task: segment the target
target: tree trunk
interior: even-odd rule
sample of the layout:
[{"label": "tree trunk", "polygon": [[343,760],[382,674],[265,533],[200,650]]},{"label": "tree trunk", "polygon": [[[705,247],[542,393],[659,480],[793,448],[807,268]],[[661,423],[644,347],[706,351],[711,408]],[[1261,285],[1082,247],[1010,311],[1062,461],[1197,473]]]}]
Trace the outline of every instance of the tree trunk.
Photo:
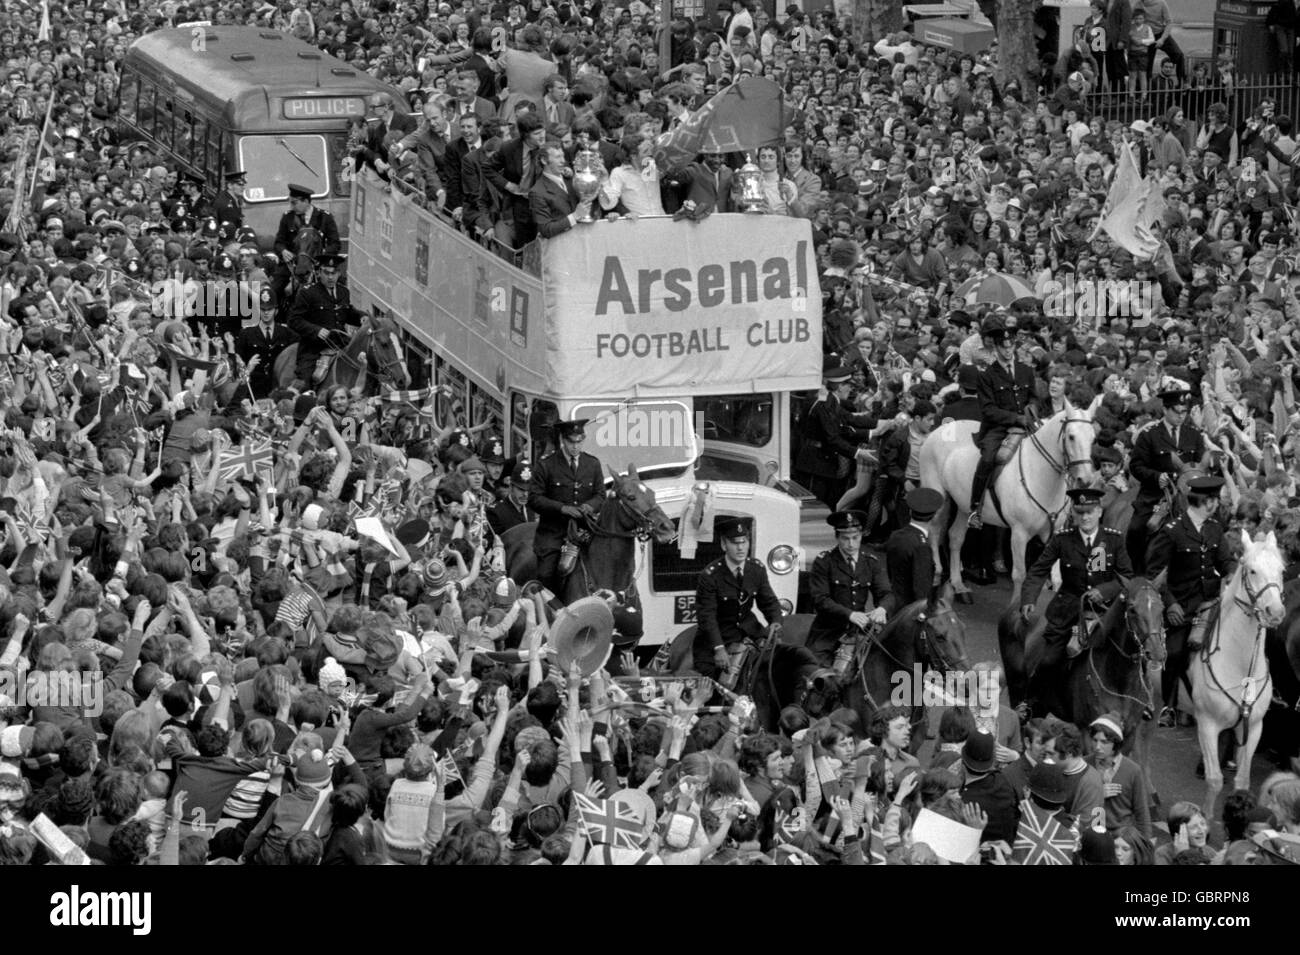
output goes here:
[{"label": "tree trunk", "polygon": [[901,30],[904,22],[903,9],[903,0],[854,0],[853,13],[853,28],[854,36],[858,43],[866,42],[868,46],[872,46],[879,40],[894,32]]},{"label": "tree trunk", "polygon": [[1040,70],[1034,34],[1034,17],[1037,0],[998,0],[997,27],[999,78],[1003,84],[1013,79],[1020,84],[1023,102],[1033,102],[1038,84]]}]

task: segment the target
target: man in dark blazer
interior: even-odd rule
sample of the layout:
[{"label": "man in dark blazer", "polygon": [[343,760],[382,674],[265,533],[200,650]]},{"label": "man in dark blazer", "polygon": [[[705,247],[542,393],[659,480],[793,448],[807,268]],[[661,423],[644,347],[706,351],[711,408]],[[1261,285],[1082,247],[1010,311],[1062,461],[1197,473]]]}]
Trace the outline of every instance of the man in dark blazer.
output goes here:
[{"label": "man in dark blazer", "polygon": [[884,625],[890,613],[899,608],[884,564],[861,546],[866,517],[862,511],[849,510],[832,513],[826,520],[836,532],[836,548],[822,553],[815,559],[809,578],[810,593],[816,613],[805,644],[825,666],[834,666],[840,674],[846,671],[858,635],[872,625]]},{"label": "man in dark blazer", "polygon": [[258,363],[248,377],[248,385],[255,399],[267,398],[277,386],[274,371],[275,360],[282,351],[297,341],[297,336],[287,325],[276,321],[276,313],[273,308],[261,309],[257,324],[242,329],[237,337],[236,352],[246,364],[256,355]]},{"label": "man in dark blazer", "polygon": [[573,126],[573,144],[567,152],[567,158],[571,164],[574,157],[582,149],[593,149],[598,153],[607,172],[613,170],[624,161],[620,147],[603,139],[601,123],[594,117],[588,116],[576,119]]},{"label": "man in dark blazer", "polygon": [[1026,428],[1028,422],[1025,410],[1034,392],[1035,380],[1033,370],[1028,366],[1015,360],[1015,338],[1000,316],[985,321],[982,331],[983,336],[992,346],[996,358],[980,375],[978,393],[981,409],[981,427],[975,438],[980,450],[980,458],[974,473],[971,496],[970,527],[982,527],[981,511],[986,490],[996,466],[997,452],[1012,427]]},{"label": "man in dark blazer", "polygon": [[1148,522],[1168,490],[1171,494],[1176,490],[1178,478],[1183,471],[1209,463],[1203,432],[1187,420],[1192,402],[1192,392],[1181,385],[1159,392],[1159,396],[1164,406],[1164,420],[1144,427],[1135,437],[1130,459],[1130,470],[1139,483],[1139,487],[1127,533],[1128,552],[1136,573],[1145,573],[1150,532]]},{"label": "man in dark blazer", "polygon": [[688,217],[700,219],[714,212],[734,212],[731,196],[732,171],[725,166],[723,154],[709,153],[703,155],[703,161],[691,163],[671,171],[664,179],[665,184],[674,189],[685,192],[685,197],[676,215],[680,218]]},{"label": "man in dark blazer", "polygon": [[225,190],[216,197],[213,204],[213,214],[219,225],[224,226],[229,223],[229,234],[234,235],[243,226],[242,193],[246,183],[246,176],[242,169],[229,170],[224,174]]},{"label": "man in dark blazer", "polygon": [[561,593],[563,580],[558,573],[560,552],[566,538],[570,520],[580,520],[586,515],[594,516],[604,497],[604,478],[599,459],[581,450],[585,437],[586,419],[558,422],[555,426],[560,446],[558,451],[547,454],[533,468],[527,505],[537,514],[538,525],[534,538],[534,551],[537,561],[536,577],[555,594]]},{"label": "man in dark blazer", "polygon": [[501,214],[502,198],[486,177],[485,166],[488,159],[503,143],[498,136],[493,135],[481,139],[480,145],[469,150],[461,160],[460,177],[463,203],[461,221],[472,235],[492,235]]},{"label": "man in dark blazer", "polygon": [[544,83],[544,93],[541,110],[548,129],[563,125],[571,128],[575,117],[575,109],[569,101],[569,85],[562,75],[557,73],[547,78]]},{"label": "man in dark blazer", "polygon": [[517,137],[505,143],[485,160],[484,173],[488,181],[503,199],[504,211],[511,215],[510,229],[497,225],[497,237],[512,248],[519,249],[535,238],[537,231],[530,209],[530,190],[541,175],[542,148],[547,138],[543,121],[536,113],[528,112],[520,116],[516,123]]},{"label": "man in dark blazer", "polygon": [[750,556],[751,528],[748,518],[720,518],[715,525],[715,532],[722,544],[723,556],[706,567],[699,577],[696,596],[697,634],[692,648],[695,671],[707,677],[721,679],[731,671],[731,655],[748,639],[759,640],[763,636],[760,622],[753,612],[756,606],[770,626],[780,630],[783,616],[779,601],[770,584],[766,566]]},{"label": "man in dark blazer", "polygon": [[530,191],[530,211],[539,235],[544,238],[553,238],[573,228],[585,210],[589,215],[590,200],[582,203],[571,181],[564,178],[564,153],[561,145],[552,143],[543,147],[543,172]]},{"label": "man in dark blazer", "polygon": [[885,550],[887,569],[898,609],[930,596],[933,584],[934,568],[932,551],[928,542],[929,530],[928,524],[943,503],[943,494],[933,489],[920,486],[906,494],[906,503],[911,515],[911,522],[893,532],[887,540]]}]

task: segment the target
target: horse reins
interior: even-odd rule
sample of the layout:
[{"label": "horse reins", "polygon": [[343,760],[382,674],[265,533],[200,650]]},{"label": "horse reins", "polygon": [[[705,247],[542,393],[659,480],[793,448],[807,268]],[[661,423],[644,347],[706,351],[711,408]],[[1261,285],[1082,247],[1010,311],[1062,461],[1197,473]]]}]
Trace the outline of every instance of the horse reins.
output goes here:
[{"label": "horse reins", "polygon": [[[1070,469],[1083,464],[1091,464],[1091,460],[1066,458],[1065,465],[1058,462],[1034,431],[1027,435],[1029,441],[1035,449],[1049,464],[1057,475],[1066,477],[1068,486]],[[1019,477],[1022,488],[1033,504],[1039,508],[1049,520],[1049,536],[1054,535],[1057,521],[1060,515],[1065,509],[1065,503],[1055,512],[1051,511],[1037,499],[1029,487],[1025,473],[1023,456],[1017,447],[1017,464]],[[1060,441],[1063,457],[1065,456],[1068,429],[1071,424],[1084,423],[1082,419],[1065,418],[1060,425]]]},{"label": "horse reins", "polygon": [[[1212,639],[1207,641],[1200,653],[1203,664],[1214,686],[1238,707],[1238,718],[1231,728],[1235,732],[1249,719],[1257,697],[1250,698],[1249,689],[1254,683],[1266,683],[1270,678],[1267,660],[1265,660],[1264,675],[1258,678],[1253,676],[1256,658],[1259,654],[1260,644],[1267,629],[1260,615],[1259,599],[1271,589],[1277,589],[1280,597],[1282,593],[1281,585],[1271,581],[1258,591],[1252,590],[1246,569],[1243,565],[1237,572],[1242,586],[1249,600],[1244,602],[1239,593],[1234,593],[1233,602],[1255,621],[1256,629],[1247,672],[1242,679],[1242,696],[1239,701],[1223,684],[1212,665],[1212,657],[1222,650],[1221,641],[1223,613],[1217,615]],[[1245,740],[1238,738],[1238,745],[1242,744]]]},{"label": "horse reins", "polygon": [[[1128,700],[1138,704],[1145,710],[1151,705],[1151,692],[1152,688],[1147,679],[1147,666],[1152,656],[1146,648],[1146,641],[1133,653],[1129,654],[1122,645],[1116,643],[1113,635],[1109,635],[1106,640],[1124,659],[1138,663],[1139,686],[1147,695],[1147,699],[1143,700],[1128,694],[1108,688],[1096,666],[1094,650],[1090,647],[1088,651],[1089,683],[1095,684],[1094,693],[1099,697],[1104,692],[1119,699]],[[1128,622],[1133,612],[1132,608],[1136,601],[1132,600],[1125,614],[1125,621]],[[1162,615],[1159,629],[1152,636],[1163,635],[1165,631]],[[1154,587],[1148,583],[1145,587],[1139,589],[1139,593],[1146,591],[1154,591]],[[1136,628],[1126,627],[1124,633],[1136,633]]]}]

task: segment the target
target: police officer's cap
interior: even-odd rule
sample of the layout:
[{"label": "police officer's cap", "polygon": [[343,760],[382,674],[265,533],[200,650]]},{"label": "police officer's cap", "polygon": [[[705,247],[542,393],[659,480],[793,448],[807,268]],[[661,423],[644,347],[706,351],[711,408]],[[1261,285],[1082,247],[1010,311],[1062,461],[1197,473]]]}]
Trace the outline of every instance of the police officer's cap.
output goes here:
[{"label": "police officer's cap", "polygon": [[1165,407],[1172,407],[1183,404],[1190,404],[1192,397],[1192,392],[1179,384],[1161,391],[1158,395]]},{"label": "police officer's cap", "polygon": [[718,519],[715,523],[715,534],[721,539],[732,542],[750,538],[750,519],[742,517],[726,517]]},{"label": "police officer's cap", "polygon": [[235,261],[230,255],[223,253],[212,259],[213,267],[216,272],[224,274],[231,273],[235,270]]},{"label": "police officer's cap", "polygon": [[225,182],[243,184],[246,180],[246,175],[244,171],[239,169],[227,171],[224,175]]},{"label": "police officer's cap", "polygon": [[1201,476],[1188,480],[1187,487],[1190,493],[1202,495],[1214,495],[1223,487],[1225,482],[1223,478],[1212,476]]},{"label": "police officer's cap", "polygon": [[1067,494],[1075,507],[1090,507],[1099,505],[1105,493],[1103,489],[1088,487],[1071,488]]},{"label": "police officer's cap", "polygon": [[935,489],[924,487],[918,487],[907,494],[905,501],[914,520],[925,520],[930,518],[942,507],[944,499],[942,494]]},{"label": "police officer's cap", "polygon": [[837,511],[829,515],[826,520],[829,525],[837,531],[861,531],[865,529],[867,521],[867,515],[861,510],[850,509]]},{"label": "police officer's cap", "polygon": [[512,484],[519,486],[526,485],[530,483],[532,479],[532,471],[531,464],[527,461],[517,461],[510,475]]},{"label": "police officer's cap", "polygon": [[484,464],[504,464],[504,446],[500,437],[491,434],[481,445],[479,456]]},{"label": "police officer's cap", "polygon": [[1000,315],[994,314],[984,320],[981,326],[981,335],[985,338],[995,341],[1005,340],[1009,332],[1006,320]]},{"label": "police officer's cap", "polygon": [[316,260],[317,267],[342,269],[346,263],[346,257],[340,254],[331,253],[319,255]]},{"label": "police officer's cap", "polygon": [[291,183],[287,185],[288,194],[290,199],[310,199],[312,195],[312,189],[309,187]]},{"label": "police officer's cap", "polygon": [[555,429],[560,438],[570,440],[579,440],[585,436],[585,428],[589,419],[583,418],[565,421],[556,422]]},{"label": "police officer's cap", "polygon": [[958,368],[957,375],[957,382],[961,391],[974,391],[978,389],[979,384],[980,372],[978,366],[972,363],[967,363],[962,365]]},{"label": "police officer's cap", "polygon": [[851,380],[852,376],[851,370],[841,365],[836,364],[825,369],[822,375],[827,382],[833,384],[839,384]]}]

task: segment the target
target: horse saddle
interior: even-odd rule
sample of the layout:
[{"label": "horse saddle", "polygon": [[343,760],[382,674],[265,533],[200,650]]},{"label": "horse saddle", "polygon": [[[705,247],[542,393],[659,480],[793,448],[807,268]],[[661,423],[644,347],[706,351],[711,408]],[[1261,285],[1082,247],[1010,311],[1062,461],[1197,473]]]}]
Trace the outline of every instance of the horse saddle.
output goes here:
[{"label": "horse saddle", "polygon": [[575,520],[570,519],[565,541],[561,547],[558,571],[562,577],[566,577],[575,569],[581,549],[589,544],[592,538],[591,532]]},{"label": "horse saddle", "polygon": [[1026,435],[1026,430],[1019,428],[1011,428],[1001,444],[996,455],[996,462],[999,466],[1004,465],[1009,461]]}]

